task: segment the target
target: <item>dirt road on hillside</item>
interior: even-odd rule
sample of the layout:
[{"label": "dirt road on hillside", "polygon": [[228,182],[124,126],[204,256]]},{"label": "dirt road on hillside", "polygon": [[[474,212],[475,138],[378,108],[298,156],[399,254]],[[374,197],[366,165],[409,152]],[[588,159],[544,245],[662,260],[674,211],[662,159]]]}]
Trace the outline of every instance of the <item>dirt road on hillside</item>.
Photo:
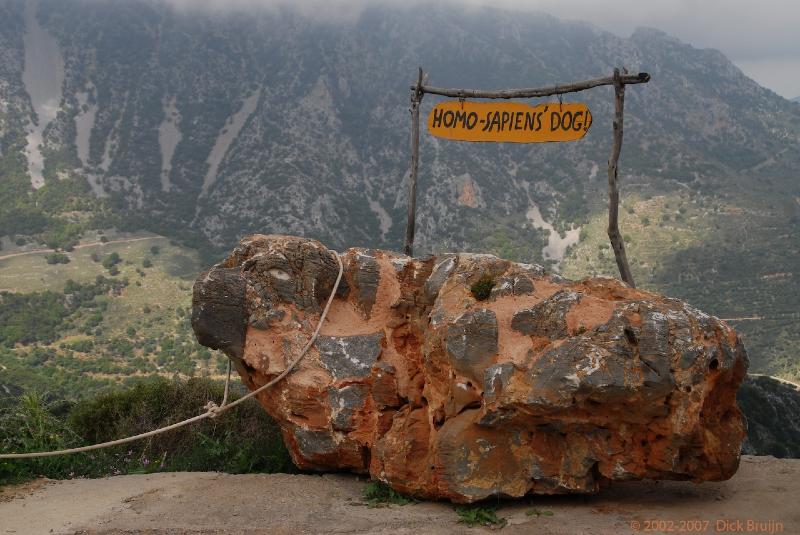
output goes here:
[{"label": "dirt road on hillside", "polygon": [[[124,476],[94,480],[39,482],[5,489],[0,496],[0,534],[225,534],[434,534],[456,533],[471,534],[488,533],[485,528],[469,528],[459,523],[451,504],[426,502],[370,510],[360,502],[365,479],[349,475],[230,475],[214,473],[172,473]],[[500,502],[499,516],[509,520],[503,534],[532,534],[543,535],[660,533],[757,533],[800,533],[800,461],[744,456],[738,473],[731,481],[698,485],[688,482],[639,482],[616,485],[595,496],[539,497]]]},{"label": "dirt road on hillside", "polygon": [[[168,239],[160,236],[150,236],[148,237],[127,238],[123,239],[111,240],[104,242],[100,241],[80,244],[74,246],[73,249],[79,249],[97,246],[105,246],[114,244],[135,242],[139,241],[159,239]],[[35,249],[0,255],[0,260],[3,260],[15,257],[33,254],[52,253],[57,251],[56,249],[44,248],[39,249]]]}]

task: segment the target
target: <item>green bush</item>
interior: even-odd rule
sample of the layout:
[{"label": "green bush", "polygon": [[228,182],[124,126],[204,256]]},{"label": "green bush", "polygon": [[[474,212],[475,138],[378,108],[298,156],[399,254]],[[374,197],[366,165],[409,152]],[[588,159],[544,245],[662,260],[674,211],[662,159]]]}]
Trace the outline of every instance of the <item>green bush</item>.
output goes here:
[{"label": "green bush", "polygon": [[[219,471],[233,473],[294,471],[276,424],[254,400],[249,400],[215,419],[208,419],[147,439],[88,453],[29,460],[9,460],[0,462],[0,484],[42,476],[51,478],[92,477],[156,471]],[[221,401],[224,386],[205,379],[194,379],[184,382],[158,379],[136,380],[129,390],[105,393],[68,407],[66,411],[57,411],[55,405],[47,405],[41,396],[26,394],[7,410],[0,411],[0,449],[5,452],[45,451],[108,441],[142,433],[198,415],[209,400]],[[231,402],[239,396],[231,395]]]},{"label": "green bush", "polygon": [[[16,405],[0,409],[0,452],[27,452],[63,449],[81,445],[81,439],[68,427],[63,419],[54,415],[52,404],[48,404],[43,396],[35,393],[25,393],[18,399]],[[41,476],[57,479],[71,477],[78,473],[86,473],[86,460],[84,455],[36,458],[28,460],[0,460],[0,484],[14,483]]]},{"label": "green bush", "polygon": [[57,252],[53,252],[45,255],[46,262],[51,265],[58,264],[66,264],[70,262],[70,258],[65,254]]},{"label": "green bush", "polygon": [[103,258],[102,265],[103,267],[109,270],[113,267],[120,263],[122,260],[117,252],[113,252]]},{"label": "green bush", "polygon": [[69,342],[62,344],[63,347],[70,350],[83,353],[87,353],[93,349],[94,345],[93,341],[90,339],[83,339]]},{"label": "green bush", "polygon": [[38,341],[49,343],[53,342],[57,337],[63,320],[69,312],[64,305],[62,296],[53,292],[46,291],[29,294],[16,294],[5,292],[0,292],[0,345],[11,347],[18,343],[27,344]]}]

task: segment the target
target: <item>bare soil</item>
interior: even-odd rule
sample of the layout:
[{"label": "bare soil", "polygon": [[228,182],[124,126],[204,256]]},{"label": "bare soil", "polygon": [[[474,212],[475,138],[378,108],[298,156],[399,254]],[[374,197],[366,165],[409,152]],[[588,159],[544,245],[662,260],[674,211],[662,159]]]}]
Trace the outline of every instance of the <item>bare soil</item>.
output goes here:
[{"label": "bare soil", "polygon": [[[367,480],[351,475],[330,474],[322,475],[233,475],[214,473],[167,473],[123,476],[95,480],[39,481],[16,487],[8,487],[0,493],[0,534],[264,534],[335,533],[406,534],[485,533],[489,528],[469,528],[459,522],[451,504],[426,502],[372,509],[361,503],[361,492]],[[502,533],[549,535],[655,533],[800,533],[800,460],[744,456],[738,473],[728,482],[696,484],[689,482],[636,482],[617,484],[593,496],[536,497],[500,501],[498,515],[509,520]]]}]

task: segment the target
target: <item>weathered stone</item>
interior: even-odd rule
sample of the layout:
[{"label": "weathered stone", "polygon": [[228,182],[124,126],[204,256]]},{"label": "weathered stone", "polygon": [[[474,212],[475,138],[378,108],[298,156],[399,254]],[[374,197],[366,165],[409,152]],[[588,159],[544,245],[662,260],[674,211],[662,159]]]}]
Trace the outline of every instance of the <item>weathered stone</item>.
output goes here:
[{"label": "weathered stone", "polygon": [[[293,372],[258,399],[279,424],[294,462],[303,469],[367,472],[401,492],[468,503],[492,496],[593,492],[612,482],[646,478],[708,480],[728,479],[736,470],[745,427],[734,397],[748,365],[745,349],[734,331],[723,322],[676,300],[631,288],[607,278],[566,281],[537,266],[517,264],[488,255],[462,254],[420,260],[376,250],[352,249],[342,254],[348,290],[339,290],[318,339]],[[333,253],[317,242],[284,236],[254,236],[242,241],[227,260],[199,278],[194,291],[193,325],[201,343],[224,349],[234,360],[245,384],[253,390],[279,374],[308,341],[337,274]],[[485,276],[496,282],[488,300],[477,302],[469,287]]]},{"label": "weathered stone", "polygon": [[231,358],[241,358],[243,354],[247,316],[245,297],[246,282],[239,269],[215,268],[200,275],[193,288],[193,306],[191,322],[200,343],[210,348],[222,350]]},{"label": "weathered stone", "polygon": [[534,291],[533,281],[527,276],[518,274],[513,276],[502,277],[496,281],[495,285],[492,289],[490,295],[491,299],[513,295],[519,296],[532,294]]},{"label": "weathered stone", "polygon": [[370,314],[377,297],[377,291],[380,280],[380,267],[376,259],[365,252],[356,254],[353,266],[353,271],[350,277],[352,281],[352,288],[357,304],[367,318]]},{"label": "weathered stone", "polygon": [[481,309],[470,312],[466,312],[457,318],[447,330],[446,347],[447,354],[450,358],[453,368],[463,374],[479,380],[483,378],[483,371],[492,361],[493,356],[497,353],[497,342],[498,338],[497,321],[494,312],[490,310]]},{"label": "weathered stone", "polygon": [[451,255],[440,260],[435,266],[430,276],[424,286],[424,294],[427,300],[431,302],[436,298],[442,286],[457,264],[457,257]]},{"label": "weathered stone", "polygon": [[260,315],[255,315],[251,318],[250,325],[255,328],[261,330],[267,330],[273,322],[283,320],[285,316],[285,312],[281,310],[273,310]]},{"label": "weathered stone", "polygon": [[524,334],[549,338],[553,340],[567,336],[567,328],[566,315],[572,306],[580,300],[580,294],[566,290],[560,291],[529,309],[518,312],[512,318],[512,328]]},{"label": "weathered stone", "polygon": [[340,388],[330,387],[328,390],[328,397],[331,410],[331,421],[333,428],[338,431],[346,431],[353,428],[353,417],[356,411],[364,407],[366,395],[368,390],[366,385],[357,384]]},{"label": "weathered stone", "polygon": [[371,367],[376,362],[381,350],[381,342],[383,338],[383,332],[369,335],[339,337],[319,336],[314,343],[319,352],[321,362],[335,380],[339,380],[351,377],[362,377],[369,375]]}]

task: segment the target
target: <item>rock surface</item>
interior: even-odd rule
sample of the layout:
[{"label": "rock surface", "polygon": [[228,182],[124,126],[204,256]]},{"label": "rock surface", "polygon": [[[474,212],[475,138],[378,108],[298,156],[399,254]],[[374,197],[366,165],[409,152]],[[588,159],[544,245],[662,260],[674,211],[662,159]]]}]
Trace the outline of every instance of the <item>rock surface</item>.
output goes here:
[{"label": "rock surface", "polygon": [[[681,302],[630,288],[613,279],[597,278],[574,282],[546,274],[541,267],[502,260],[490,255],[463,254],[415,259],[384,251],[351,249],[341,255],[345,275],[318,340],[293,373],[258,399],[278,422],[295,463],[305,470],[352,470],[381,479],[399,491],[421,497],[470,502],[493,496],[595,492],[607,482],[640,479],[724,480],[735,474],[746,426],[735,396],[749,363],[742,343],[730,326]],[[281,372],[307,342],[337,276],[335,254],[318,242],[297,237],[256,235],[242,240],[227,259],[199,277],[194,289],[192,324],[201,343],[227,352],[248,388],[255,389]],[[470,290],[475,283],[489,279],[495,283],[486,300],[478,301]]]}]

